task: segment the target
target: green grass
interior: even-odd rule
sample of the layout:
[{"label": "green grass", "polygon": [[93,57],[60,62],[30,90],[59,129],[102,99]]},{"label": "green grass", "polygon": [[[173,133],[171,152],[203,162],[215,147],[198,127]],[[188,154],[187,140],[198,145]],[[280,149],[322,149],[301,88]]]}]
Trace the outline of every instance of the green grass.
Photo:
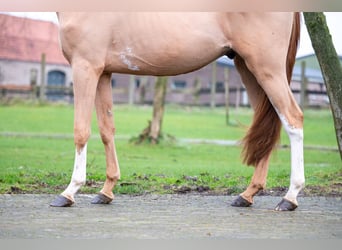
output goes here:
[{"label": "green grass", "polygon": [[[240,147],[201,144],[197,145],[166,141],[156,146],[144,144],[139,146],[129,143],[128,139],[133,136],[137,136],[146,125],[152,114],[152,107],[138,107],[116,106],[114,110],[118,138],[116,142],[122,177],[115,190],[116,193],[133,193],[138,194],[146,192],[169,193],[181,191],[184,187],[194,190],[205,190],[209,188],[211,192],[239,193],[248,185],[254,169],[240,164]],[[12,137],[0,136],[0,193],[18,192],[39,193],[57,193],[63,190],[69,182],[73,167],[74,147],[72,138],[68,137],[64,138]],[[246,128],[239,126],[226,126],[223,108],[212,109],[206,108],[167,106],[163,124],[164,134],[170,134],[178,138],[193,138],[238,140],[243,136]],[[0,132],[36,133],[45,134],[63,134],[72,135],[73,125],[73,107],[64,105],[16,105],[12,106],[0,106]],[[305,150],[306,193],[314,193],[317,189],[324,194],[341,193],[342,179],[342,168],[339,153],[335,151],[313,150]],[[337,148],[331,114],[329,110],[307,110],[305,114],[305,144],[326,146]],[[80,192],[94,193],[99,191],[105,177],[105,159],[102,145],[99,138],[92,138],[88,145],[87,184]],[[288,148],[277,151],[272,157],[267,184],[267,189],[281,189],[288,186],[290,169],[290,153]],[[231,123],[248,125],[251,119],[252,113],[249,109],[231,109]],[[93,134],[98,134],[95,118],[92,124]],[[282,144],[288,144],[288,138],[282,133]]]}]

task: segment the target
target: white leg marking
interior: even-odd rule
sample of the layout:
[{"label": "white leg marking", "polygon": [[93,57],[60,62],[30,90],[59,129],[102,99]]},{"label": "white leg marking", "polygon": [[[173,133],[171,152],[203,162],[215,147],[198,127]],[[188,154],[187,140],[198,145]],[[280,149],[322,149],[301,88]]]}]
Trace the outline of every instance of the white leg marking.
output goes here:
[{"label": "white leg marking", "polygon": [[87,143],[78,153],[76,149],[75,155],[75,159],[73,172],[70,184],[68,186],[62,194],[64,196],[73,201],[74,201],[74,196],[83,184],[85,183],[86,179],[86,165],[87,147]]},{"label": "white leg marking", "polygon": [[304,171],[303,143],[303,128],[296,128],[293,126],[291,126],[283,115],[279,114],[279,116],[286,131],[288,135],[290,140],[291,152],[291,169],[290,186],[288,191],[284,198],[298,205],[297,200],[297,196],[300,191],[303,187],[305,182]]}]

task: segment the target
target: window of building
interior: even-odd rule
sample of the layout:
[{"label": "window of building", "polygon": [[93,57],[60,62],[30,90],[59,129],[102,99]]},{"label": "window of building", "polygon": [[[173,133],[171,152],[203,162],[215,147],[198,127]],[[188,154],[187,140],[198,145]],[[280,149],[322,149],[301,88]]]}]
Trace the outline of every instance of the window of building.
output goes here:
[{"label": "window of building", "polygon": [[180,90],[185,89],[186,85],[186,81],[182,80],[173,80],[172,85],[172,89],[176,90]]},{"label": "window of building", "polygon": [[116,87],[116,79],[112,77],[111,80],[111,82],[112,88]]},{"label": "window of building", "polygon": [[138,88],[140,87],[140,84],[141,82],[139,78],[136,78],[135,81],[135,87]]},{"label": "window of building", "polygon": [[224,83],[222,82],[217,82],[216,85],[216,90],[217,92],[222,91],[224,91],[225,87],[224,89]]},{"label": "window of building", "polygon": [[66,74],[62,71],[58,70],[48,71],[48,79],[47,84],[50,85],[56,85],[61,86],[65,85],[66,78]]},{"label": "window of building", "polygon": [[59,100],[64,98],[65,93],[64,89],[60,88],[55,88],[57,87],[61,87],[65,86],[66,80],[66,75],[63,71],[57,70],[51,70],[53,71],[49,71],[48,74],[47,85],[51,87],[47,89],[46,94],[48,99],[51,100]]}]

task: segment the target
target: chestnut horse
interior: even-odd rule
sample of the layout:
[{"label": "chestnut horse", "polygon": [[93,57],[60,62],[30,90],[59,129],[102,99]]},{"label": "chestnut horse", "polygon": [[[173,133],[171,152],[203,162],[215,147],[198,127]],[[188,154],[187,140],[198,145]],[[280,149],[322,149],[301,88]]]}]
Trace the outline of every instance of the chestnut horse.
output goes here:
[{"label": "chestnut horse", "polygon": [[108,204],[115,198],[112,191],[120,177],[120,171],[114,141],[115,126],[113,120],[112,107],[113,101],[110,81],[112,72],[119,73],[141,75],[168,76],[186,73],[197,70],[224,55],[234,59],[235,64],[245,86],[254,112],[254,118],[252,124],[243,140],[243,162],[256,168],[248,188],[232,202],[233,206],[245,207],[252,205],[254,196],[265,187],[271,153],[278,143],[282,124],[290,139],[291,149],[291,168],[290,185],[287,193],[274,210],[294,210],[297,206],[297,196],[304,184],[303,141],[303,115],[295,100],[289,87],[298,44],[300,29],[300,13],[185,13],[166,12],[162,13],[104,13],[58,13],[60,28],[60,39],[63,52],[72,67],[73,77],[75,114],[74,121],[75,162],[70,184],[50,205],[55,206],[71,206],[75,201],[73,197],[86,180],[86,165],[87,143],[90,133],[90,126],[93,108],[96,108],[98,124],[106,155],[106,178],[103,188],[91,202],[95,204]]}]

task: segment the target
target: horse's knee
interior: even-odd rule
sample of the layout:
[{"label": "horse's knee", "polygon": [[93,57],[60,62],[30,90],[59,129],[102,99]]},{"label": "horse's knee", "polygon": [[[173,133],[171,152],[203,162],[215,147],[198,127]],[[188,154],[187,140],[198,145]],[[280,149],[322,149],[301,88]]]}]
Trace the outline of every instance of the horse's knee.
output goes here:
[{"label": "horse's knee", "polygon": [[74,142],[78,149],[79,150],[85,146],[90,136],[90,129],[86,129],[84,128],[82,129],[78,128],[74,128]]},{"label": "horse's knee", "polygon": [[100,126],[100,136],[103,143],[103,144],[107,145],[109,143],[113,141],[114,136],[115,132],[115,128],[114,127],[108,128]]}]

